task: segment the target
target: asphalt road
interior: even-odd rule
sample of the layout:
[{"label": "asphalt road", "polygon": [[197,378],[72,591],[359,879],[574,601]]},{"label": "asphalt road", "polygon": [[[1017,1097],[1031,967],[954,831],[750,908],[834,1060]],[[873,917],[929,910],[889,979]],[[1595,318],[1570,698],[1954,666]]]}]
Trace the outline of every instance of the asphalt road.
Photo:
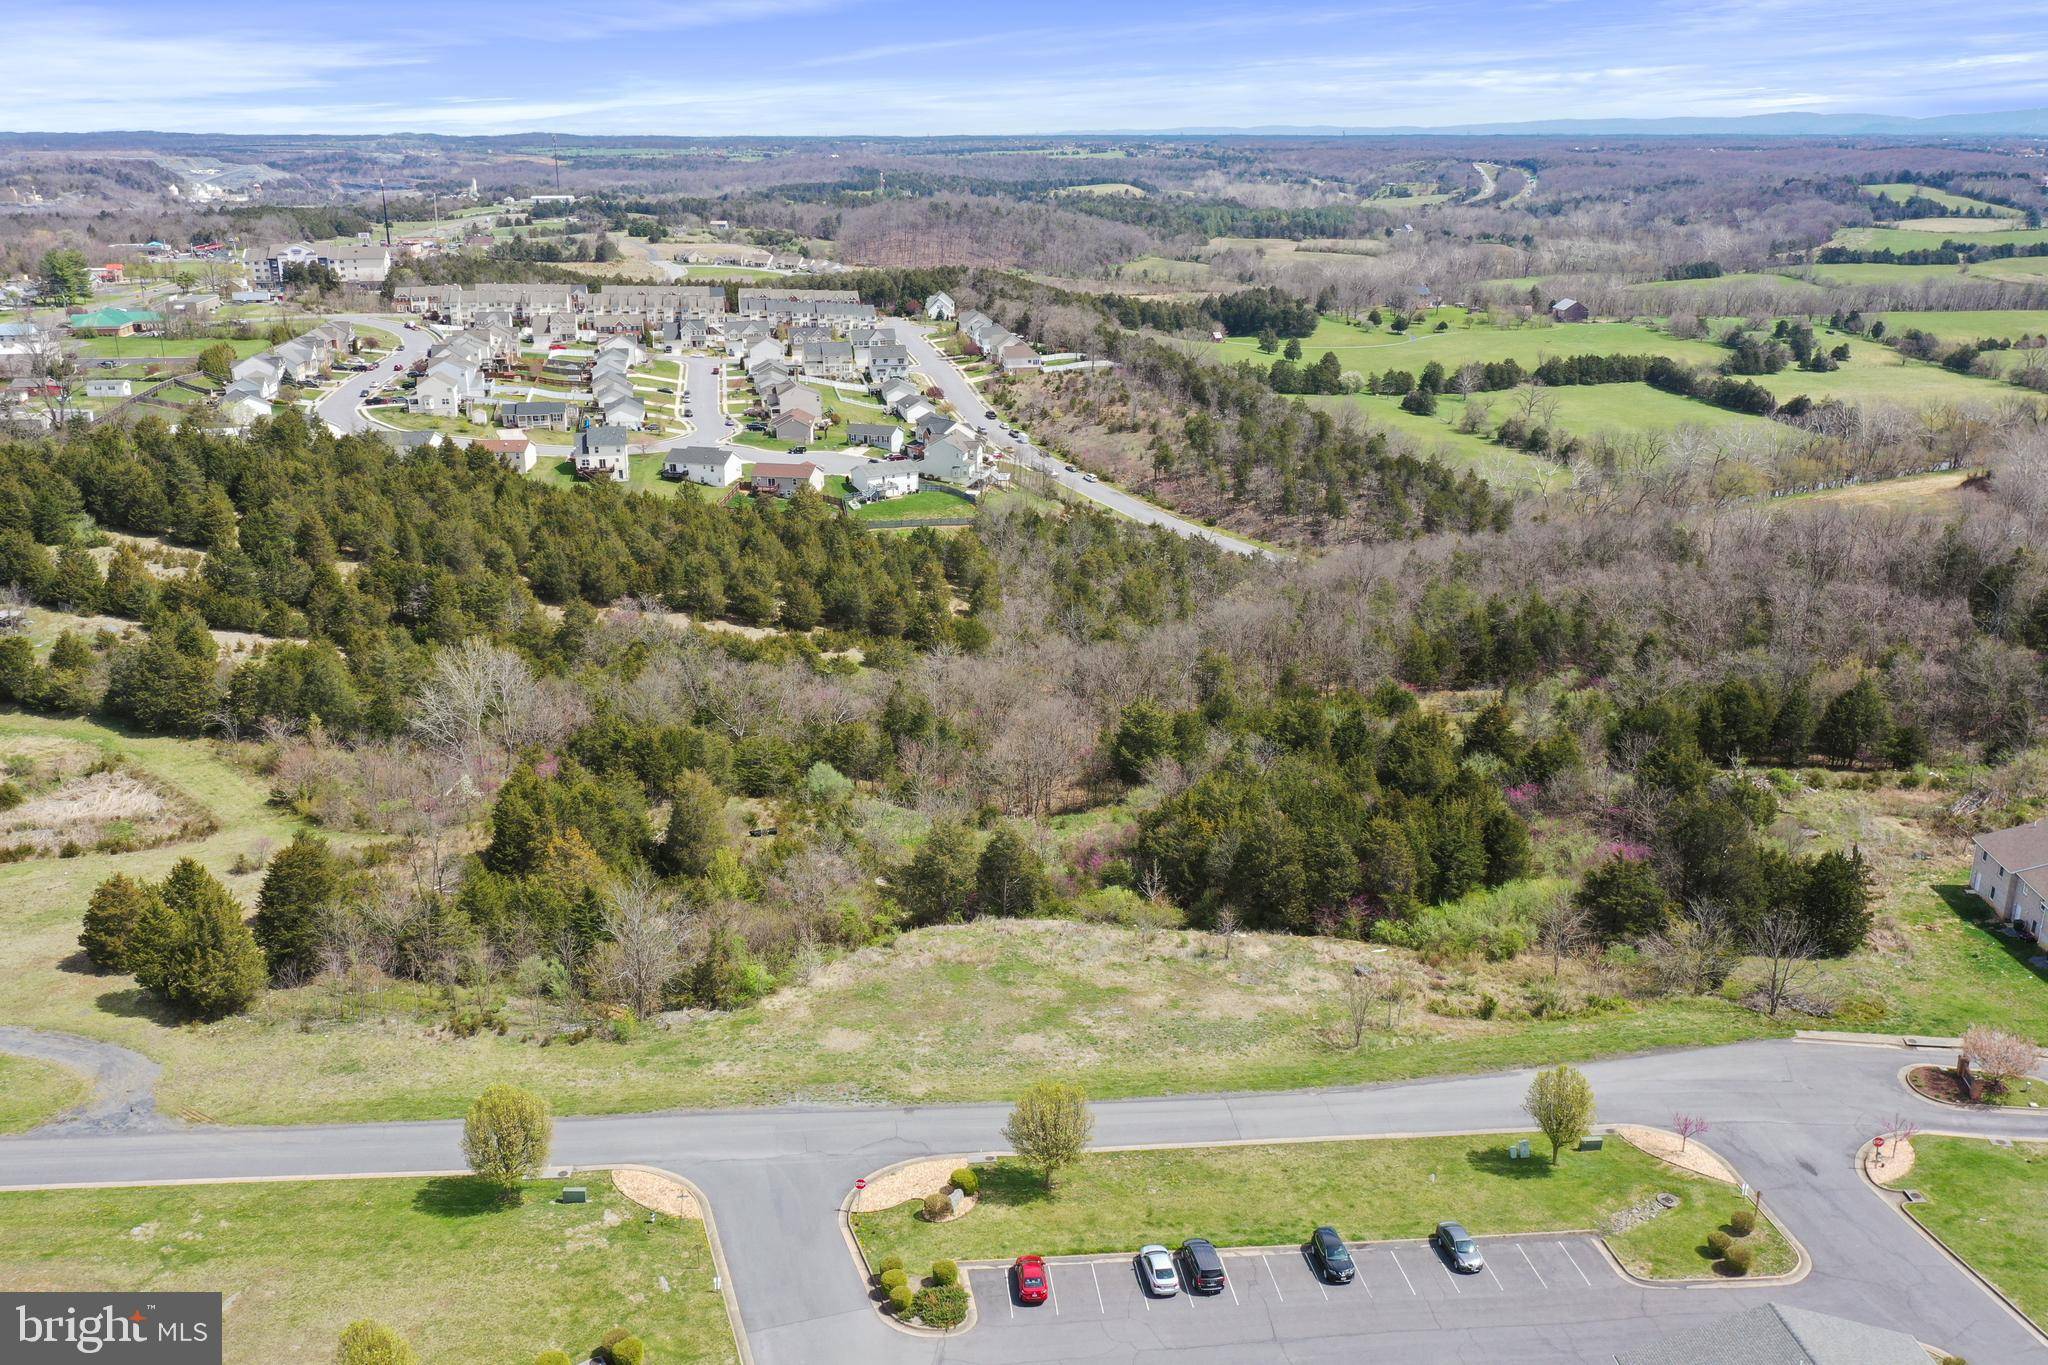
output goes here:
[{"label": "asphalt road", "polygon": [[1273,557],[1270,552],[1216,530],[1190,521],[1106,483],[1088,481],[1081,472],[1067,472],[1063,463],[1026,442],[1009,436],[999,425],[982,417],[989,405],[954,363],[932,344],[925,328],[902,320],[891,324],[898,339],[911,352],[914,369],[929,378],[967,422],[976,426],[987,424],[986,439],[1013,462],[1044,474],[1079,497],[1096,503],[1133,521],[1162,527],[1182,536],[1201,539],[1236,553]]},{"label": "asphalt road", "polygon": [[349,375],[346,381],[316,403],[315,414],[342,433],[361,432],[372,426],[359,410],[366,398],[399,377],[391,365],[398,364],[408,367],[425,353],[435,340],[434,334],[425,329],[407,330],[404,316],[336,314],[350,324],[374,327],[399,337],[400,349],[382,360],[373,371]]},{"label": "asphalt road", "polygon": [[[1762,1189],[1769,1207],[1813,1255],[1813,1273],[1789,1287],[1635,1291],[1610,1303],[1604,1293],[1536,1299],[1466,1327],[1442,1317],[1406,1336],[1301,1327],[1301,1334],[1209,1343],[1189,1358],[1214,1362],[1317,1358],[1322,1348],[1447,1359],[1586,1360],[1581,1343],[1608,1350],[1768,1298],[1908,1331],[1982,1365],[2048,1359],[2036,1338],[1865,1185],[1852,1160],[1861,1144],[1905,1115],[1933,1129],[2048,1137],[2048,1116],[1986,1115],[1936,1106],[1909,1094],[1897,1074],[1912,1057],[1899,1050],[1769,1041],[1587,1064],[1604,1120],[1668,1126],[1675,1110],[1703,1115],[1713,1124],[1705,1139]],[[575,1166],[646,1161],[694,1179],[713,1204],[755,1360],[761,1365],[1088,1359],[1133,1362],[1155,1358],[1160,1344],[1108,1318],[1084,1335],[1085,1352],[1065,1335],[1052,1344],[989,1324],[944,1341],[905,1336],[879,1319],[842,1244],[837,1212],[854,1178],[902,1159],[1000,1149],[1002,1105],[917,1108],[788,1108],[571,1118],[558,1121],[553,1160]],[[459,1168],[459,1123],[440,1122],[292,1128],[215,1128],[117,1134],[43,1134],[0,1140],[0,1185],[438,1171]],[[1528,1073],[1506,1073],[1349,1089],[1140,1099],[1095,1105],[1096,1141],[1102,1145],[1470,1131],[1519,1126]]]}]

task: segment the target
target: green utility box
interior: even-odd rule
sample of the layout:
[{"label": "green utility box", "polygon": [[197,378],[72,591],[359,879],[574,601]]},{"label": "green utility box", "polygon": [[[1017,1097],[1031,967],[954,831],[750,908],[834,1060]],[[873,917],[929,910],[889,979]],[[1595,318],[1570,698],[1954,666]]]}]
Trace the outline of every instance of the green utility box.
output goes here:
[{"label": "green utility box", "polygon": [[580,1204],[588,1202],[587,1187],[566,1187],[561,1191],[560,1202],[567,1204]]}]

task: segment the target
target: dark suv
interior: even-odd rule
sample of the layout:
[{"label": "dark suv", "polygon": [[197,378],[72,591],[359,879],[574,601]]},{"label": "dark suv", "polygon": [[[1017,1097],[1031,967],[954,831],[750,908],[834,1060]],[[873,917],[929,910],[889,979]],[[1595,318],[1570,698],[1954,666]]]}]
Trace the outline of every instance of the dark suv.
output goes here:
[{"label": "dark suv", "polygon": [[1349,1283],[1353,1281],[1356,1271],[1354,1260],[1345,1242],[1335,1229],[1326,1225],[1316,1229],[1308,1244],[1309,1255],[1321,1278],[1334,1283]]},{"label": "dark suv", "polygon": [[1180,1249],[1180,1257],[1184,1282],[1191,1291],[1203,1293],[1218,1293],[1223,1291],[1227,1284],[1226,1272],[1219,1254],[1211,1242],[1201,1237],[1184,1241]]}]

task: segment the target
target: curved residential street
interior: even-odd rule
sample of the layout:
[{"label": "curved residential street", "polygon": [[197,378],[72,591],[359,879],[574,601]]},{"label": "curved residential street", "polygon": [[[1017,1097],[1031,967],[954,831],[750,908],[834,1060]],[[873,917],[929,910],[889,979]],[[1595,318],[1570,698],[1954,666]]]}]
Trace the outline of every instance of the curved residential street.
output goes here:
[{"label": "curved residential street", "polygon": [[[1604,1265],[1581,1275],[1600,1297],[1537,1302],[1526,1312],[1444,1300],[1428,1333],[1208,1340],[1173,1357],[1204,1362],[1345,1359],[1579,1361],[1600,1359],[1678,1328],[1770,1300],[1904,1330],[1980,1365],[2048,1359],[2040,1340],[1866,1184],[1854,1161],[1861,1144],[1905,1119],[1933,1130],[2048,1138],[2048,1115],[1963,1112],[1914,1097],[1898,1076],[1919,1055],[1899,1048],[1778,1040],[1609,1060],[1583,1067],[1598,1093],[1601,1121],[1667,1126],[1679,1109],[1711,1120],[1707,1141],[1763,1192],[1767,1205],[1812,1255],[1812,1273],[1792,1286],[1650,1288],[1622,1285]],[[944,1339],[899,1333],[876,1313],[842,1239],[838,1211],[855,1178],[910,1157],[1000,1150],[1004,1105],[906,1108],[781,1108],[559,1119],[553,1160],[578,1167],[638,1161],[671,1169],[697,1182],[711,1200],[752,1353],[759,1365],[1158,1359],[1179,1343],[1171,1315],[1094,1319],[1084,1301],[1042,1334],[999,1329],[1004,1304],[983,1302],[981,1327]],[[0,1141],[0,1184],[11,1186],[444,1171],[461,1167],[456,1121],[287,1128],[217,1128],[99,1134],[48,1131]],[[1098,1145],[1460,1132],[1521,1127],[1526,1071],[1355,1088],[1139,1099],[1093,1105]]]},{"label": "curved residential street", "polygon": [[362,403],[375,392],[387,386],[399,376],[391,367],[398,364],[408,368],[428,351],[436,336],[423,327],[408,331],[405,324],[413,319],[400,315],[336,314],[337,319],[354,325],[374,327],[399,337],[400,349],[382,360],[376,369],[360,374],[352,374],[334,390],[316,403],[314,410],[318,417],[343,434],[365,431],[372,425],[360,411]]}]

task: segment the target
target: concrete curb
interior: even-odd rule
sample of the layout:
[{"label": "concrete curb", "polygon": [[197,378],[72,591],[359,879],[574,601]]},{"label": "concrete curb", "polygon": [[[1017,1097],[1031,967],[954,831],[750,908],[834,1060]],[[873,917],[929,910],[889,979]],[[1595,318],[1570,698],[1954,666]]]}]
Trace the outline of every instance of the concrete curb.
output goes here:
[{"label": "concrete curb", "polygon": [[718,1279],[718,1284],[741,1365],[755,1365],[749,1339],[718,1230],[713,1206],[702,1189],[687,1177],[665,1168],[637,1163],[619,1163],[611,1166],[573,1167],[569,1170],[635,1170],[657,1175],[675,1181],[689,1193],[699,1209]]},{"label": "concrete curb", "polygon": [[[1875,1147],[1867,1140],[1858,1150],[1855,1158],[1857,1169],[1870,1189],[1899,1213],[1902,1218],[1928,1242],[1939,1250],[1956,1266],[1977,1283],[2044,1347],[2048,1347],[2048,1334],[1993,1282],[1958,1254],[1937,1234],[1913,1214],[1901,1190],[1879,1182],[1871,1170],[1870,1159]],[[1948,1136],[1984,1140],[1995,1135],[1954,1133],[1923,1129],[1914,1136]],[[2035,1137],[2019,1137],[2013,1141],[2040,1141]]]},{"label": "concrete curb", "polygon": [[[967,1314],[960,1324],[952,1328],[931,1328],[904,1322],[879,1304],[874,1305],[876,1312],[889,1327],[908,1336],[925,1339],[943,1338],[968,1333],[979,1323],[979,1305],[966,1273],[969,1262],[957,1262],[963,1271],[959,1282],[967,1294],[968,1305]],[[852,1228],[853,1202],[858,1191],[849,1188],[839,1204],[838,1217],[842,1237],[872,1299],[875,1272]],[[867,1179],[880,1178],[903,1168],[933,1160],[932,1156],[919,1156],[892,1163],[870,1174]]]},{"label": "concrete curb", "polygon": [[1961,1039],[1918,1035],[1895,1035],[1817,1030],[1795,1030],[1792,1036],[1795,1041],[1837,1045],[1954,1051],[1960,1048]]}]

